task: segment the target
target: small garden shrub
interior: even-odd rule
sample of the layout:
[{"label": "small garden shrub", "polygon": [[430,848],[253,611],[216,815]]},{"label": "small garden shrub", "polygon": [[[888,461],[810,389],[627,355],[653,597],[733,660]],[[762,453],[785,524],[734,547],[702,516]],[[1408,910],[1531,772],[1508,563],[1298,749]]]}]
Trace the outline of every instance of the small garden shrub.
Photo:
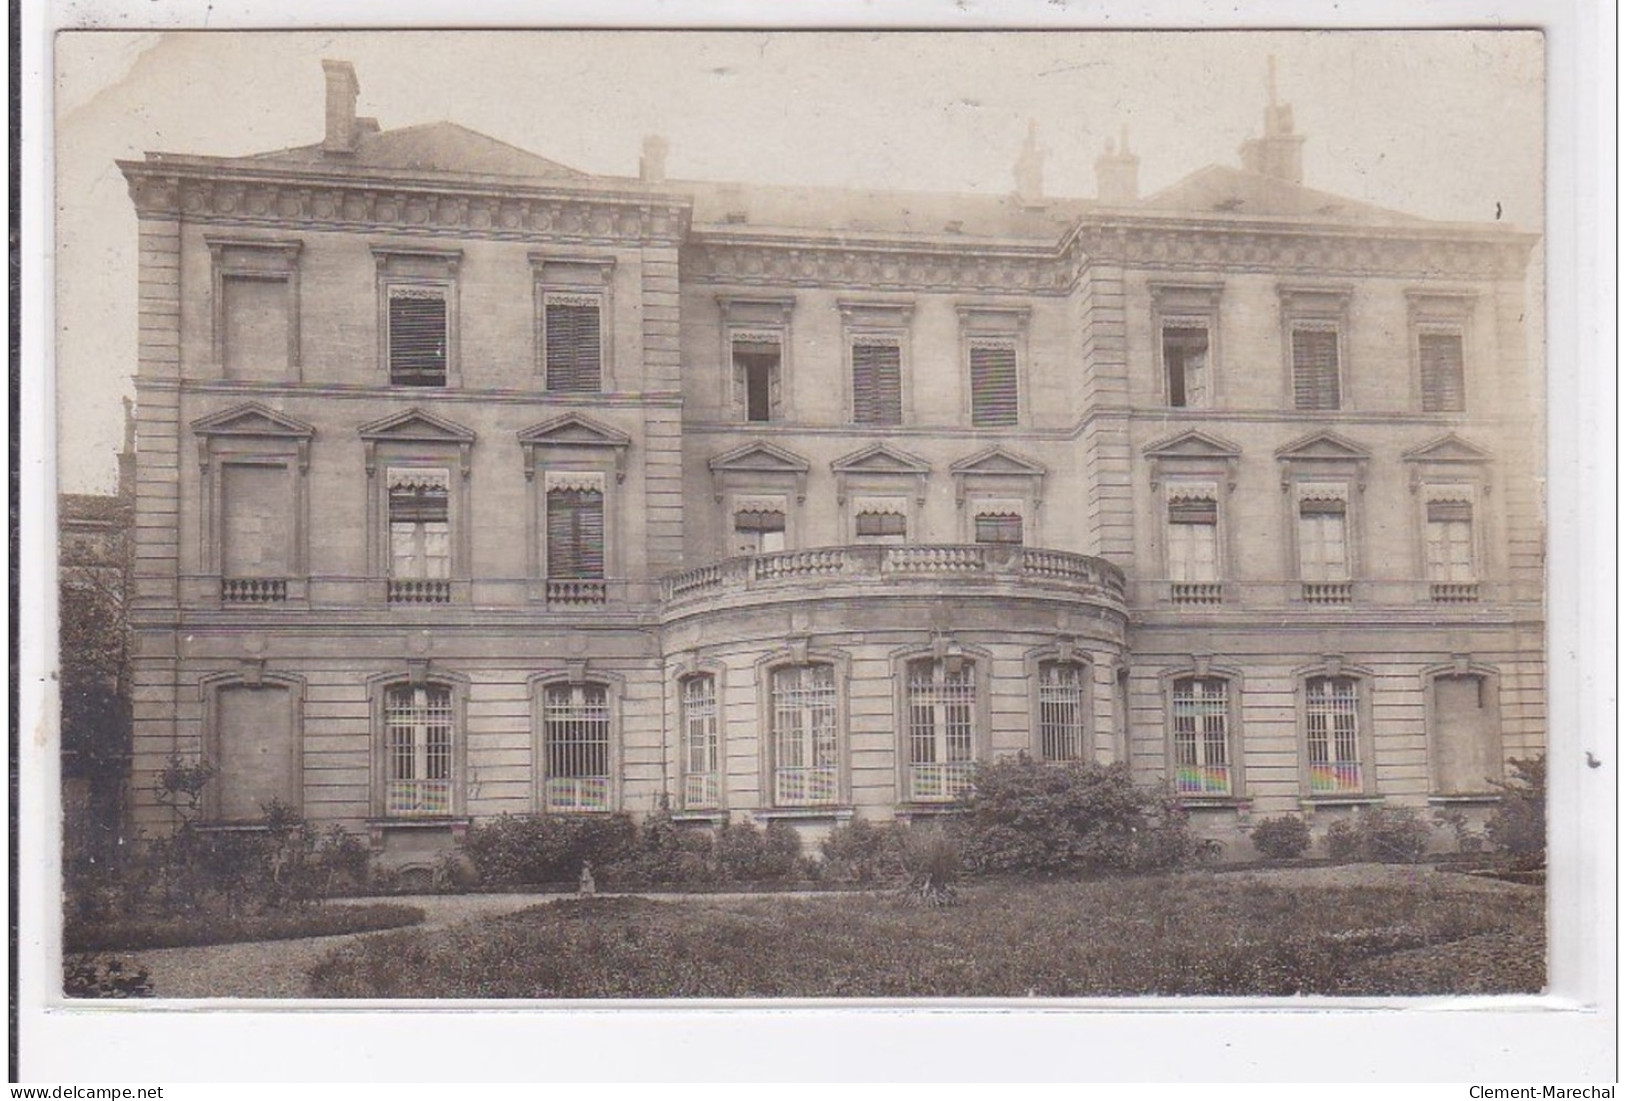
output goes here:
[{"label": "small garden shrub", "polygon": [[907,889],[910,896],[927,905],[936,906],[954,904],[957,900],[957,886],[964,872],[960,844],[952,830],[937,824],[907,827],[901,830],[901,862],[908,880]]},{"label": "small garden shrub", "polygon": [[869,885],[894,882],[905,874],[902,847],[902,828],[895,824],[877,826],[862,818],[854,818],[849,824],[838,826],[821,843],[822,864],[821,877],[830,882]]},{"label": "small garden shrub", "polygon": [[1254,845],[1263,856],[1271,860],[1289,860],[1301,857],[1309,850],[1311,843],[1311,827],[1301,818],[1290,815],[1264,819],[1255,825],[1249,835]]},{"label": "small garden shrub", "polygon": [[1095,874],[1113,871],[1148,871],[1191,863],[1203,853],[1204,847],[1189,831],[1187,815],[1167,790],[1135,786],[1126,764],[1071,763],[1063,765],[1040,763],[1023,754],[977,767],[969,813],[962,826],[964,856],[969,869],[978,872],[1057,872]]},{"label": "small garden shrub", "polygon": [[637,832],[633,819],[624,813],[605,816],[569,816],[565,815],[503,816],[491,822],[470,827],[463,841],[463,848],[483,884],[504,886],[577,883],[584,862],[602,870],[625,860],[635,852]]},{"label": "small garden shrub", "polygon": [[1415,808],[1380,806],[1366,807],[1353,818],[1337,820],[1329,827],[1325,836],[1329,853],[1334,860],[1391,863],[1412,863],[1420,860],[1426,849],[1430,833],[1429,825]]},{"label": "small garden shrub", "polygon": [[648,817],[637,829],[635,842],[627,854],[616,862],[595,867],[599,882],[612,889],[658,886],[694,887],[709,884],[717,878],[716,847],[711,829],[701,826],[687,827],[673,820],[669,813],[661,812]]},{"label": "small garden shrub", "polygon": [[807,868],[802,856],[799,837],[787,823],[773,820],[764,831],[752,824],[726,824],[716,832],[715,849],[718,878],[725,881],[746,882],[769,882],[800,878]]},{"label": "small garden shrub", "polygon": [[1511,775],[1509,780],[1498,785],[1502,793],[1500,805],[1485,825],[1490,844],[1498,851],[1522,865],[1538,866],[1544,863],[1546,850],[1546,757],[1542,755],[1527,759],[1510,759]]}]

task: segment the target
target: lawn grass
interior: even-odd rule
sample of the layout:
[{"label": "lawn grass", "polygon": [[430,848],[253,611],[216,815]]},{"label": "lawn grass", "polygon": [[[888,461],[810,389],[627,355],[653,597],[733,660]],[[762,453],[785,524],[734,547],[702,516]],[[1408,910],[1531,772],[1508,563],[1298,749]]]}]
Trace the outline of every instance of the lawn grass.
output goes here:
[{"label": "lawn grass", "polygon": [[[1463,992],[1533,991],[1545,981],[1541,952],[1528,961],[1529,947],[1543,945],[1543,900],[1536,892],[1471,892],[1440,884],[1303,889],[1203,874],[1072,882],[980,884],[963,891],[961,905],[940,909],[918,907],[895,895],[855,895],[720,902],[605,898],[564,901],[445,931],[386,934],[336,949],[311,970],[310,994],[320,997],[524,998],[945,997],[1364,994],[1436,992],[1393,989],[1393,978],[1370,964],[1393,953],[1431,952],[1475,938],[1493,947],[1468,956],[1477,973],[1455,976]],[[1426,973],[1449,980],[1449,967]]]},{"label": "lawn grass", "polygon": [[393,929],[418,924],[425,918],[423,909],[393,902],[357,905],[320,905],[269,911],[251,916],[203,912],[160,917],[126,916],[97,921],[69,920],[64,930],[65,952],[124,951],[291,939]]}]

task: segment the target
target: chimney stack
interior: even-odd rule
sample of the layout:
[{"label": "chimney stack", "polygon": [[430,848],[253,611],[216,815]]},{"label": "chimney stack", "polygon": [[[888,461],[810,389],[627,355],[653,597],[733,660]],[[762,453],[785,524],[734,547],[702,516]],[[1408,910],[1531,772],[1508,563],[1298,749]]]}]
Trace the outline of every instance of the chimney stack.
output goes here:
[{"label": "chimney stack", "polygon": [[346,61],[322,60],[326,83],[326,130],[322,148],[325,154],[352,154],[356,151],[359,137],[356,113],[356,107],[359,88],[353,65]]},{"label": "chimney stack", "polygon": [[1251,171],[1294,184],[1302,184],[1302,147],[1305,137],[1294,133],[1291,105],[1277,103],[1275,56],[1271,55],[1268,60],[1268,74],[1267,81],[1268,101],[1265,112],[1263,137],[1247,140],[1240,149],[1244,167]]},{"label": "chimney stack", "polygon": [[668,150],[668,142],[663,136],[650,135],[643,138],[642,153],[639,165],[639,177],[642,182],[654,184],[664,183],[666,178],[666,158]]},{"label": "chimney stack", "polygon": [[1108,138],[1102,155],[1096,160],[1097,196],[1100,202],[1115,205],[1133,203],[1139,198],[1138,187],[1138,172],[1140,158],[1130,151],[1128,129],[1126,123],[1120,130],[1120,142],[1116,144]]},{"label": "chimney stack", "polygon": [[1037,144],[1035,120],[1030,120],[1024,145],[1014,167],[1017,200],[1022,206],[1030,208],[1042,207],[1044,201],[1043,184],[1043,163],[1045,154]]}]

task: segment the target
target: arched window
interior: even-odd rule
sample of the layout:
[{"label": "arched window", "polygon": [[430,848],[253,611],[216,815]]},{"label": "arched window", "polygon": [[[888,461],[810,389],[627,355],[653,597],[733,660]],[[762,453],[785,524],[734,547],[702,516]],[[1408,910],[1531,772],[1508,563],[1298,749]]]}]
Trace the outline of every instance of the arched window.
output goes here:
[{"label": "arched window", "polygon": [[953,801],[970,787],[978,739],[978,709],[975,663],[966,657],[918,658],[907,663],[906,696],[908,764],[907,797],[911,802]]},{"label": "arched window", "polygon": [[713,809],[721,806],[721,754],[716,677],[707,672],[686,677],[680,683],[683,792],[683,809]]},{"label": "arched window", "polygon": [[1214,677],[1180,677],[1172,683],[1172,722],[1173,776],[1176,793],[1189,796],[1230,796],[1236,794],[1232,771],[1233,755],[1230,742],[1230,694],[1228,681]]},{"label": "arched window", "polygon": [[835,804],[839,801],[840,743],[835,667],[825,661],[774,667],[769,674],[772,790],[773,802],[780,806],[810,806]]},{"label": "arched window", "polygon": [[456,737],[452,690],[443,684],[392,684],[385,688],[383,701],[385,777],[384,810],[388,817],[433,817],[453,814],[454,744]]},{"label": "arched window", "polygon": [[1040,663],[1038,669],[1038,756],[1043,761],[1072,761],[1085,759],[1087,755],[1087,684],[1086,667],[1075,661],[1049,660]]},{"label": "arched window", "polygon": [[550,812],[587,812],[612,810],[611,728],[608,686],[601,683],[558,681],[542,685],[542,716],[543,808]]}]

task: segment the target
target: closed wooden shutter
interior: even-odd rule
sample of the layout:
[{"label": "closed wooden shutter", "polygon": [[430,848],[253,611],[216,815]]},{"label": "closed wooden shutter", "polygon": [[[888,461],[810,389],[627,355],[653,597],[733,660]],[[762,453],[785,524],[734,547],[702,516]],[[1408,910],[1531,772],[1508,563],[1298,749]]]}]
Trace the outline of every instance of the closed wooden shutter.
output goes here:
[{"label": "closed wooden shutter", "polygon": [[598,392],[601,388],[601,340],[599,307],[595,304],[548,302],[545,308],[546,382],[547,390],[565,392]]},{"label": "closed wooden shutter", "polygon": [[857,514],[855,524],[856,535],[860,537],[896,537],[907,536],[907,521],[905,516],[899,513],[862,511]]},{"label": "closed wooden shutter", "polygon": [[900,348],[897,344],[859,343],[852,346],[854,400],[854,420],[861,424],[896,425],[902,422]]},{"label": "closed wooden shutter", "polygon": [[446,382],[447,358],[447,313],[445,297],[440,292],[391,293],[388,305],[389,368],[392,385],[443,386]]},{"label": "closed wooden shutter", "polygon": [[547,544],[547,576],[553,579],[604,579],[604,546],[603,495],[599,490],[558,488],[548,491],[546,514]]},{"label": "closed wooden shutter", "polygon": [[974,516],[974,534],[976,543],[992,543],[1020,545],[1023,541],[1022,518],[1019,514],[1005,513],[985,513]]},{"label": "closed wooden shutter", "polygon": [[1465,410],[1465,401],[1462,339],[1459,334],[1424,333],[1419,336],[1419,349],[1423,412],[1458,412]]},{"label": "closed wooden shutter", "polygon": [[970,350],[972,412],[972,425],[978,427],[1014,426],[1018,419],[1018,390],[1016,350],[1013,344],[972,343]]},{"label": "closed wooden shutter", "polygon": [[1292,333],[1293,382],[1295,408],[1302,410],[1337,410],[1340,406],[1339,369],[1339,337],[1336,329],[1295,329]]}]

